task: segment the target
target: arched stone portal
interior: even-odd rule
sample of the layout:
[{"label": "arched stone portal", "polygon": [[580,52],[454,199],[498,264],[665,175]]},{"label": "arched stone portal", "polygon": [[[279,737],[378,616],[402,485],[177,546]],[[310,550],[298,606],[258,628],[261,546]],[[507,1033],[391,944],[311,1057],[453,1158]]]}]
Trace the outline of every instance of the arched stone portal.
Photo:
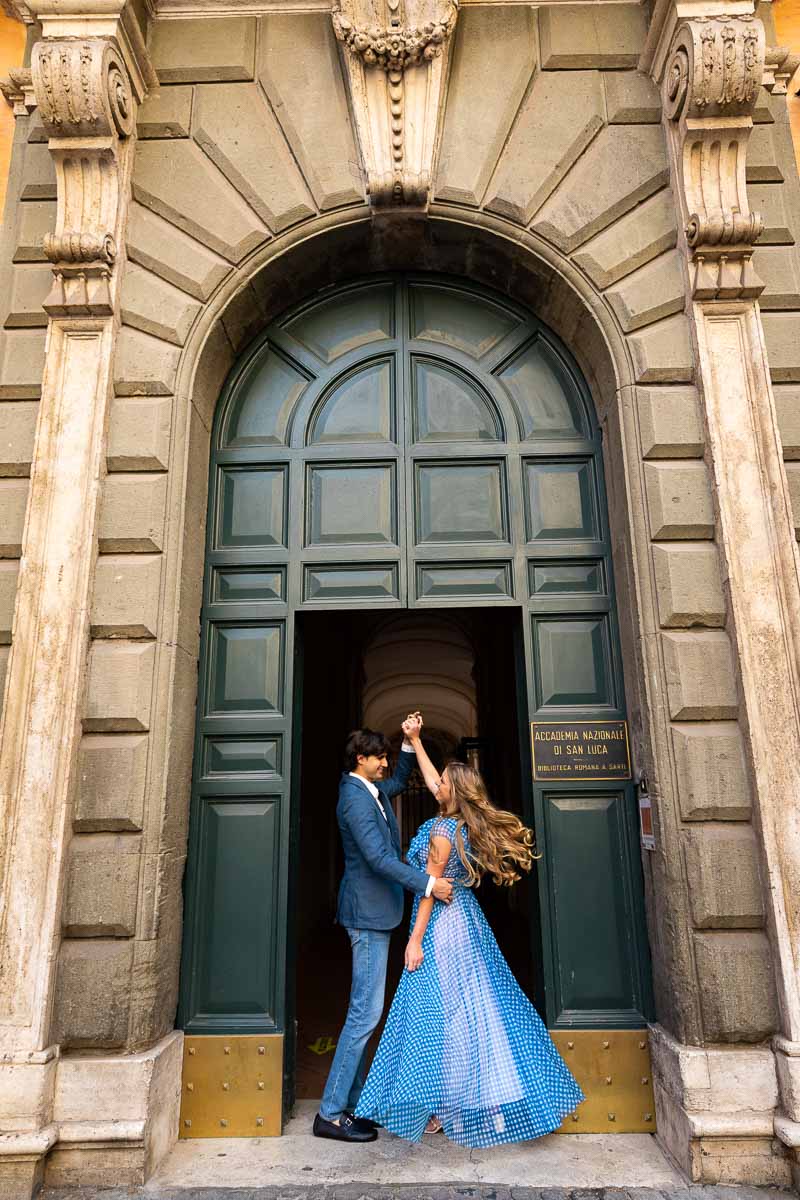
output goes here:
[{"label": "arched stone portal", "polygon": [[[643,940],[633,787],[600,773],[598,785],[529,787],[528,721],[620,719],[625,712],[598,426],[585,385],[558,339],[507,296],[429,272],[378,275],[319,294],[280,315],[233,369],[214,417],[193,825],[190,845],[181,1023],[190,1034],[283,1031],[291,1021],[291,997],[283,998],[284,964],[292,958],[281,900],[297,870],[288,868],[290,816],[300,776],[290,785],[290,746],[314,739],[314,770],[319,771],[321,709],[300,720],[292,696],[317,692],[322,678],[298,675],[293,614],[399,605],[516,607],[523,619],[515,635],[518,661],[493,699],[484,689],[482,731],[507,694],[528,696],[524,706],[508,718],[508,736],[490,738],[497,771],[504,755],[523,765],[511,802],[536,828],[545,856],[539,867],[539,908],[544,920],[536,986],[553,1029],[640,1029],[649,1015],[649,972]],[[652,1105],[635,1092],[615,1104],[617,1128],[652,1120]],[[234,759],[259,737],[266,759],[260,772],[251,764],[242,780]],[[259,892],[257,863],[240,862],[246,844],[272,863],[266,892]],[[250,979],[234,913],[244,906],[250,961],[269,963]],[[579,920],[567,899],[594,896]],[[631,1065],[635,1089],[649,1069]],[[347,660],[337,661],[332,680],[347,674]],[[332,712],[354,708],[344,693]],[[257,889],[240,896],[245,878]]]}]

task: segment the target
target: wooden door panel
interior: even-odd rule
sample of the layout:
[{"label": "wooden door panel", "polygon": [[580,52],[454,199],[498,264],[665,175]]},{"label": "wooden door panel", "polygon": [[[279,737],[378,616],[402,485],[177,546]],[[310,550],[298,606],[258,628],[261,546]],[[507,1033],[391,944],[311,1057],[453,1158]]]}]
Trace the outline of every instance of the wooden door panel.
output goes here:
[{"label": "wooden door panel", "polygon": [[555,1024],[612,1024],[639,1018],[642,999],[631,939],[637,920],[630,901],[625,791],[580,793],[569,789],[545,795],[546,839],[549,871],[552,879],[551,904],[555,985]]},{"label": "wooden door panel", "polygon": [[275,948],[279,915],[277,900],[280,801],[276,798],[239,799],[204,797],[200,808],[199,867],[200,890],[197,899],[197,927],[192,979],[193,1032],[205,1027],[211,1030],[233,1018],[267,1030],[276,1027],[279,1003]]}]

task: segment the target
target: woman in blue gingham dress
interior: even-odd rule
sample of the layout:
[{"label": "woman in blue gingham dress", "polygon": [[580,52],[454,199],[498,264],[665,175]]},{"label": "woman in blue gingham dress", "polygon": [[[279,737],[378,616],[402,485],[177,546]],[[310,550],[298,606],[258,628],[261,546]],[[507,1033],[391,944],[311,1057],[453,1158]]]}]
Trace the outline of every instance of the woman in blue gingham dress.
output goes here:
[{"label": "woman in blue gingham dress", "polygon": [[[490,804],[479,774],[463,764],[449,764],[440,780],[417,736],[412,738],[425,779],[439,800],[440,815],[423,823],[412,842],[407,857],[410,864],[453,881],[453,899],[449,906],[419,897],[415,902],[405,968],[356,1113],[413,1142],[441,1128],[452,1141],[472,1148],[535,1138],[554,1131],[585,1097],[549,1037],[543,1022],[514,979],[470,886],[476,879],[476,859],[483,862],[502,883],[519,877],[513,866],[529,869],[532,857],[530,836],[517,819]],[[470,843],[470,825],[483,846],[483,855],[476,855]],[[503,827],[494,841],[486,835],[486,823],[498,824]]]}]

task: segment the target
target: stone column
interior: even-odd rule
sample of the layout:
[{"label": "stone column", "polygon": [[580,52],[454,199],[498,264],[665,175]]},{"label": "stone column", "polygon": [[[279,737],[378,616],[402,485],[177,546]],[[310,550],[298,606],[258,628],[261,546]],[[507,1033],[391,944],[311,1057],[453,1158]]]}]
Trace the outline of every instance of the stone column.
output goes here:
[{"label": "stone column", "polygon": [[[782,1034],[774,1040],[780,1103],[773,1130],[788,1148],[798,1183],[797,1148],[800,1144],[800,698],[800,590],[798,554],[758,301],[763,287],[750,261],[762,219],[749,210],[745,182],[746,151],[761,81],[774,87],[780,53],[765,50],[764,28],[749,2],[736,1],[729,15],[717,16],[713,5],[663,3],[658,7],[643,64],[662,87],[663,120],[670,153],[673,190],[682,216],[687,305],[697,352],[698,381],[703,395],[708,459],[713,480],[719,541],[729,593],[730,631],[737,649],[742,722],[748,746],[769,931]],[[698,1085],[687,1077],[692,1057],[673,1045],[671,1071],[685,1095]],[[737,1137],[734,1121],[722,1118],[708,1136]],[[689,1138],[703,1136],[702,1121],[686,1113]],[[739,1136],[748,1136],[742,1121]]]},{"label": "stone column", "polygon": [[53,285],[44,305],[50,319],[0,738],[0,1195],[27,1195],[40,1178],[44,1155],[57,1138],[51,1108],[59,1048],[50,1042],[51,1009],[61,922],[61,901],[88,643],[89,593],[96,552],[95,531],[116,330],[118,282],[133,149],[136,107],[147,84],[145,46],[135,21],[123,12],[124,0],[72,7],[45,0],[30,5],[31,15],[42,22],[43,37],[32,50],[32,84],[56,168],[58,199],[56,230],[45,237],[44,250],[53,265]]}]

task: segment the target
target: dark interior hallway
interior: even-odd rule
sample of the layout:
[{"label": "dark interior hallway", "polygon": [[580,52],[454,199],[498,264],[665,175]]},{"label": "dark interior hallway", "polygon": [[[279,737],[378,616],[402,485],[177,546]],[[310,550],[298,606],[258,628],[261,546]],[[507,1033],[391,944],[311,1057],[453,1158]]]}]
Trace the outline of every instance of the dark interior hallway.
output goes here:
[{"label": "dark interior hallway", "polygon": [[[401,743],[400,722],[410,710],[419,709],[425,718],[425,741],[431,757],[440,768],[453,757],[480,767],[495,802],[524,816],[529,813],[529,796],[523,785],[529,774],[521,769],[521,750],[526,753],[526,738],[518,723],[516,648],[519,617],[514,609],[376,613],[361,611],[304,614],[300,617],[303,661],[302,741],[300,746],[299,823],[296,840],[294,927],[297,1035],[296,1098],[304,1100],[321,1096],[338,1033],[346,1012],[350,980],[350,952],[346,933],[333,922],[342,863],[335,813],[344,742],[350,729],[365,725],[388,734],[395,761]],[[523,988],[542,1012],[538,902],[535,875],[508,890],[484,881],[477,893],[503,951]],[[405,848],[419,825],[435,812],[435,802],[416,771],[408,790],[394,802]],[[387,984],[387,1009],[402,969],[410,900],[408,896],[406,918],[393,939]]]}]

